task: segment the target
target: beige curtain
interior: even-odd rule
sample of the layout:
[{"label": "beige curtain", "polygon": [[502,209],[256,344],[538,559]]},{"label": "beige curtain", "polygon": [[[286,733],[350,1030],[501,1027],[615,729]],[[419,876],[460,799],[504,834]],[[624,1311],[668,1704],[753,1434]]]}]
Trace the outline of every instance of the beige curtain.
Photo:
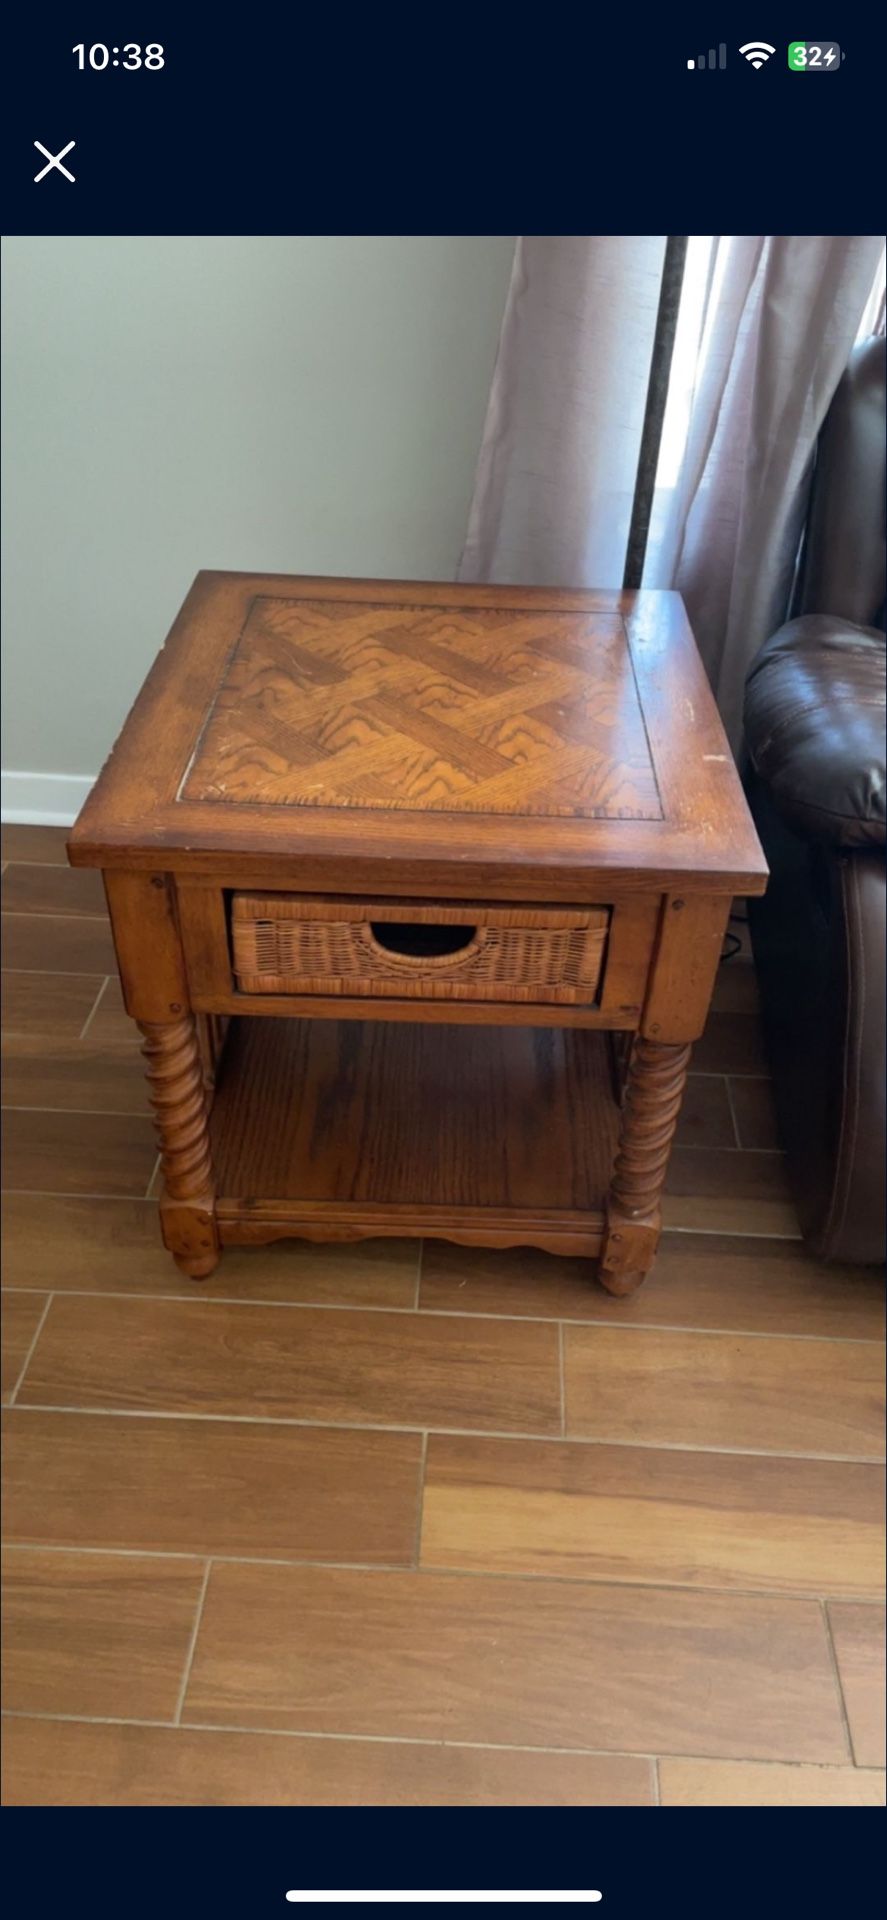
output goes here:
[{"label": "beige curtain", "polygon": [[735,752],[740,746],[744,680],[754,652],[786,617],[807,501],[816,437],[853,346],[883,252],[882,237],[808,236],[724,239],[714,242],[711,280],[685,452],[661,542],[649,549],[643,584],[675,587],[683,596]]},{"label": "beige curtain", "polygon": [[552,585],[621,586],[665,244],[664,237],[543,237],[523,236],[518,239],[480,456],[460,579]]},{"label": "beige curtain", "polygon": [[[644,584],[681,590],[735,750],[739,748],[743,678],[754,652],[785,616],[804,513],[815,437],[852,348],[884,248],[881,236],[739,237],[715,238],[708,247],[688,415],[676,475],[659,497]],[[660,238],[524,238],[519,242],[496,366],[460,578],[569,585],[620,585],[645,395],[664,239]]]}]

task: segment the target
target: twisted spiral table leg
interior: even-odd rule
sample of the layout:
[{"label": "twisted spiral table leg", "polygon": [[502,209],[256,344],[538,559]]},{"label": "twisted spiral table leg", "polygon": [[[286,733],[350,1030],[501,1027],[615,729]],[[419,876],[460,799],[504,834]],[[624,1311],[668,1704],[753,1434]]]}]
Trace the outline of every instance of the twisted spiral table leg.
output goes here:
[{"label": "twisted spiral table leg", "polygon": [[609,1291],[622,1294],[633,1291],[653,1261],[660,1231],[660,1203],[673,1137],[681,1107],[691,1050],[689,1044],[665,1044],[638,1037],[633,1050],[625,1094],[620,1139],[608,1197],[607,1230],[598,1277]]},{"label": "twisted spiral table leg", "polygon": [[194,1016],[189,1013],[167,1024],[140,1022],[151,1104],[158,1134],[165,1188],[161,1209],[164,1240],[180,1267],[193,1278],[206,1277],[218,1263],[219,1245],[214,1216],[213,1177],[204,1073]]}]

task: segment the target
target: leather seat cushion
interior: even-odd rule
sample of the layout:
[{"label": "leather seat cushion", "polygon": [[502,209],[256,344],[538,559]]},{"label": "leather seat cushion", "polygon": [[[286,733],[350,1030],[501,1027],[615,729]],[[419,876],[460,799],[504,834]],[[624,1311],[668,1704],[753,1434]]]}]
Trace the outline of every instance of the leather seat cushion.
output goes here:
[{"label": "leather seat cushion", "polygon": [[745,731],[750,758],[782,817],[808,837],[847,847],[885,844],[885,660],[885,636],[881,631],[827,616],[810,615],[786,623],[761,649],[748,676],[745,699]]}]

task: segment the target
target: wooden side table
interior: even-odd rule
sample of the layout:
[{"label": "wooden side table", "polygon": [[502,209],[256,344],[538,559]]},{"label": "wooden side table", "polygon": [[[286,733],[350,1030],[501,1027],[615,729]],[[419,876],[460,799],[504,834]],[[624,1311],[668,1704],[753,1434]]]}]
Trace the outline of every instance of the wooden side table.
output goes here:
[{"label": "wooden side table", "polygon": [[680,599],[672,595],[200,573],[69,839],[70,862],[103,869],[126,1008],[140,1026],[163,1163],[162,1236],[181,1269],[197,1279],[211,1273],[225,1244],[416,1233],[495,1247],[529,1242],[556,1252],[597,1256],[604,1286],[629,1293],[652,1263],[660,1230],[660,1200],[693,1040],[703,1031],[733,894],[764,891],[766,868]]}]

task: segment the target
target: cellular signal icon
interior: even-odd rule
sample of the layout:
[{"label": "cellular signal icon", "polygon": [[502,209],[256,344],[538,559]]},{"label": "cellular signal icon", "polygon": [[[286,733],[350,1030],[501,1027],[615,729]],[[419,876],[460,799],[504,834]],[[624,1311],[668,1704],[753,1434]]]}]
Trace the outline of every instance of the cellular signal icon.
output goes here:
[{"label": "cellular signal icon", "polygon": [[712,70],[716,68],[725,69],[727,61],[727,49],[725,44],[721,43],[716,52],[714,48],[710,49],[706,60],[705,54],[698,55],[695,59],[691,57],[687,59],[687,70],[694,70]]}]

